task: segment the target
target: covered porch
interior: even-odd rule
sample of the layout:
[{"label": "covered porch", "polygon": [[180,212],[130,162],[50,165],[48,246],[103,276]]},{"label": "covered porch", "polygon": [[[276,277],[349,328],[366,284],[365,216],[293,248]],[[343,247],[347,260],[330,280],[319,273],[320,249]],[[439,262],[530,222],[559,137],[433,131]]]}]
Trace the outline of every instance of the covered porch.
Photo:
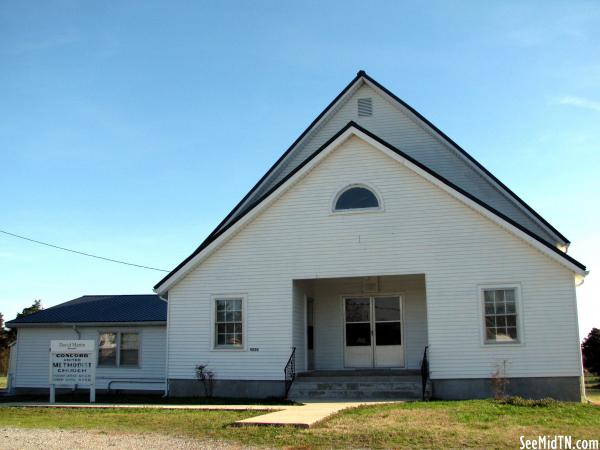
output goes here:
[{"label": "covered porch", "polygon": [[369,373],[378,377],[386,376],[415,375],[420,368],[424,350],[427,345],[427,319],[425,274],[417,274],[293,280],[293,339],[295,350],[295,368],[298,375],[349,376],[353,372],[363,375]]}]

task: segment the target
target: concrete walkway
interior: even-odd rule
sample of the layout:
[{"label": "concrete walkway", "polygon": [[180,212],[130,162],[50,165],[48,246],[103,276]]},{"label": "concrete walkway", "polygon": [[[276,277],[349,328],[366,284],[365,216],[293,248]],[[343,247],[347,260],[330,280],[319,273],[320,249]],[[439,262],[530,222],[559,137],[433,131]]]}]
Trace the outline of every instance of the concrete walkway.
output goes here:
[{"label": "concrete walkway", "polygon": [[385,402],[370,402],[366,403],[354,402],[312,402],[305,403],[300,406],[289,407],[281,410],[250,418],[241,420],[234,423],[235,426],[254,426],[258,425],[275,426],[292,426],[300,428],[309,428],[319,423],[332,415],[345,409],[352,408],[368,404],[381,403]]},{"label": "concrete walkway", "polygon": [[265,414],[235,422],[233,426],[294,426],[300,428],[309,428],[331,416],[345,409],[368,405],[390,403],[401,403],[403,402],[373,401],[362,402],[328,401],[316,402],[312,401],[296,405],[260,405],[256,404],[246,405],[212,405],[204,404],[200,405],[188,404],[101,404],[79,403],[59,403],[53,404],[37,402],[26,402],[0,403],[0,407],[25,407],[48,408],[90,408],[94,409],[109,408],[140,408],[163,409],[198,410],[244,410],[271,411]]}]

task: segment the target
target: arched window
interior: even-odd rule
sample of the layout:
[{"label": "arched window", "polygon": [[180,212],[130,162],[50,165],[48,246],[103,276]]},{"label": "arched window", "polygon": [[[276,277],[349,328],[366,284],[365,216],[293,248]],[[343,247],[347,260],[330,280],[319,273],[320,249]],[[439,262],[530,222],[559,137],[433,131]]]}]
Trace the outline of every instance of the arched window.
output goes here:
[{"label": "arched window", "polygon": [[360,186],[352,186],[347,188],[337,196],[334,207],[334,211],[342,211],[358,209],[379,209],[380,207],[379,201],[376,195],[371,190],[366,187]]}]

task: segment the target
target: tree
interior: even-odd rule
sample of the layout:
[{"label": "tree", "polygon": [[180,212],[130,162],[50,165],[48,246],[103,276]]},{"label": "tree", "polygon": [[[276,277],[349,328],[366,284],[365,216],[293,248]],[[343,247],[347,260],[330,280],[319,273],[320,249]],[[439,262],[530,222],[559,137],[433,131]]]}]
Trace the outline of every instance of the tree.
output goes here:
[{"label": "tree", "polygon": [[582,350],[584,368],[590,372],[600,376],[600,329],[596,328],[593,328],[583,342],[581,346]]},{"label": "tree", "polygon": [[[13,328],[7,331],[4,328],[3,320],[2,319],[0,333],[2,333],[2,338],[0,338],[0,342],[2,342],[5,348],[7,346],[16,339],[16,330],[17,329]],[[36,299],[32,305],[23,309],[22,312],[18,313],[16,318],[19,318],[33,314],[42,310],[43,308],[40,299]]]},{"label": "tree", "polygon": [[4,325],[4,317],[2,313],[0,311],[0,350],[8,347],[9,342],[8,341],[7,330],[5,330]]}]

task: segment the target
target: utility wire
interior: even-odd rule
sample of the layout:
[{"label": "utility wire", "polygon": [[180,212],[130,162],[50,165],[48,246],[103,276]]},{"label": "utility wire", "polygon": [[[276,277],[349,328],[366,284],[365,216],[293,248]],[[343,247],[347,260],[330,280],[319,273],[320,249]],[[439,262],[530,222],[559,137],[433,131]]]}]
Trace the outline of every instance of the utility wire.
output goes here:
[{"label": "utility wire", "polygon": [[146,269],[163,272],[170,272],[167,270],[161,269],[132,263],[123,261],[100,256],[66,248],[52,244],[40,241],[23,236],[12,233],[2,230],[0,230],[0,234],[1,233],[14,237],[42,245],[65,251],[81,255],[112,262]]}]

